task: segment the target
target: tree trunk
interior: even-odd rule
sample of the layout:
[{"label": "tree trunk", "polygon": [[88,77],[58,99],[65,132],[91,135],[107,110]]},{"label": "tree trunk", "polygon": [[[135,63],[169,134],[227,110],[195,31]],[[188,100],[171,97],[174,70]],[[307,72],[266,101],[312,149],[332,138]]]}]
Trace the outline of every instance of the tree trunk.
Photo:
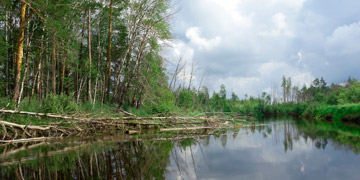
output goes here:
[{"label": "tree trunk", "polygon": [[112,8],[113,0],[111,0],[110,3],[110,8],[109,25],[109,32],[108,53],[108,61],[107,78],[107,89],[106,98],[108,102],[110,97],[111,80],[111,42],[112,26]]},{"label": "tree trunk", "polygon": [[66,64],[67,57],[64,51],[63,63],[62,64],[61,79],[60,90],[60,94],[63,93],[64,89],[64,87],[65,81],[64,83],[65,78]]},{"label": "tree trunk", "polygon": [[14,94],[13,101],[15,102],[18,100],[19,96],[20,84],[19,84],[21,76],[21,69],[23,53],[23,43],[25,34],[25,30],[26,22],[27,21],[25,16],[27,7],[26,3],[22,2],[21,5],[20,16],[20,20],[19,35],[17,43],[17,50],[15,63],[16,65],[15,77]]},{"label": "tree trunk", "polygon": [[98,54],[97,69],[95,85],[94,92],[93,105],[95,105],[96,99],[99,83],[98,84],[99,75],[100,69],[99,71],[100,64],[101,54],[101,50],[100,45],[101,47],[100,31],[100,22],[99,20],[98,29],[98,45],[97,50],[98,48]]},{"label": "tree trunk", "polygon": [[6,48],[6,52],[5,69],[5,96],[8,96],[9,92],[9,62],[8,44],[8,11],[6,11],[5,14],[5,38]]},{"label": "tree trunk", "polygon": [[52,93],[55,94],[56,94],[56,48],[55,35],[53,35],[52,50],[52,60],[53,58],[52,65]]},{"label": "tree trunk", "polygon": [[[29,66],[29,54],[31,45],[31,41],[33,34],[34,36],[34,32],[36,28],[37,27],[33,27],[32,31],[31,32],[31,36],[29,33],[29,26],[28,28],[28,32],[27,30],[28,37],[27,35],[26,50],[26,64],[23,78],[21,83],[19,96],[18,98],[17,105],[19,105],[22,99],[22,97],[24,89],[25,81],[27,77]],[[25,92],[25,96],[27,95]],[[26,89],[27,91],[27,88]]]},{"label": "tree trunk", "polygon": [[[89,7],[88,10],[88,40],[87,38],[88,42],[88,53],[89,63],[89,67],[88,84],[87,92],[88,96],[88,100],[90,103],[92,99],[91,96],[91,66],[92,62],[91,55],[91,11]],[[90,0],[89,1],[90,3]]]},{"label": "tree trunk", "polygon": [[42,82],[43,78],[42,65],[43,53],[44,49],[43,45],[44,35],[42,35],[41,40],[40,54],[38,68],[38,81],[36,89],[37,88],[38,97],[37,95],[39,101],[40,100],[42,99]]},{"label": "tree trunk", "polygon": [[[80,46],[79,59],[77,63],[76,64],[76,69],[75,82],[74,80],[75,84],[74,83],[75,91],[75,95],[76,99],[78,97],[79,89],[79,83],[80,75],[79,70],[80,72],[79,68],[79,64],[80,66],[82,62],[82,57],[83,53],[82,55],[83,45],[83,41],[86,21],[84,21],[82,27],[81,35]],[[84,13],[84,19],[86,19],[87,12],[85,10]]]},{"label": "tree trunk", "polygon": [[26,64],[23,77],[20,88],[19,96],[17,102],[18,107],[20,103],[22,98],[24,88],[25,80],[27,77],[29,65],[29,58],[28,60],[30,45],[30,38],[28,38],[27,43],[26,58]]},{"label": "tree trunk", "polygon": [[195,69],[193,68],[195,68],[195,64],[194,60],[193,60],[191,68],[191,72],[190,75],[188,87],[187,91],[190,91],[191,89],[192,82],[194,74]]}]

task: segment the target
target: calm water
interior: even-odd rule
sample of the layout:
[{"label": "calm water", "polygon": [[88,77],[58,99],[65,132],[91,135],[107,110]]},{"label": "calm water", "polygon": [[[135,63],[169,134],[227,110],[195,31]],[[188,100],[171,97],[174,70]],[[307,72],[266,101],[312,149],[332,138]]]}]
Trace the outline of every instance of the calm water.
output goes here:
[{"label": "calm water", "polygon": [[210,136],[204,135],[209,132],[198,132],[170,134],[155,134],[149,133],[145,135],[129,137],[120,133],[107,136],[98,136],[86,138],[74,138],[58,142],[31,144],[24,146],[0,146],[0,179],[135,179],[277,179],[360,179],[359,138],[349,134],[340,134],[332,131],[320,130],[308,123],[286,119],[268,120],[261,122],[255,127],[246,127],[238,129],[219,130],[212,132]]}]

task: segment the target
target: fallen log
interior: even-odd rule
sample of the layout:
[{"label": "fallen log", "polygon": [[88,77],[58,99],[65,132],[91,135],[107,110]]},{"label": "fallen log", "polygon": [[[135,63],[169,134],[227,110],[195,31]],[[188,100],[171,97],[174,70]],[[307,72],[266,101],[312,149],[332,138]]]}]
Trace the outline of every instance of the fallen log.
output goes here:
[{"label": "fallen log", "polygon": [[58,115],[47,113],[43,113],[29,112],[23,111],[7,110],[0,110],[0,113],[5,113],[16,114],[20,114],[34,116],[38,116],[49,117],[59,119],[77,120],[82,121],[87,121],[91,119],[87,118],[79,118],[72,116],[66,116]]},{"label": "fallen log", "polygon": [[173,116],[165,117],[139,117],[135,116],[129,117],[106,118],[84,118],[71,116],[55,115],[57,114],[44,113],[28,112],[24,111],[8,110],[0,110],[0,113],[16,114],[20,114],[34,116],[40,116],[53,118],[58,119],[73,120],[83,122],[83,121],[87,122],[92,121],[96,121],[115,120],[203,120],[207,121],[212,119],[211,118],[205,117],[171,117]]},{"label": "fallen log", "polygon": [[7,140],[0,140],[0,143],[18,143],[33,142],[45,141],[50,140],[56,138],[54,137],[39,137],[35,138],[29,138],[23,139]]},{"label": "fallen log", "polygon": [[133,134],[137,134],[139,132],[135,130],[128,130],[124,132],[127,134],[132,135]]},{"label": "fallen log", "polygon": [[46,131],[44,130],[48,130],[52,127],[51,126],[43,127],[39,126],[27,125],[22,125],[9,122],[4,121],[0,121],[0,124],[3,125],[8,126],[15,127],[19,128],[23,130],[28,129],[39,130]]},{"label": "fallen log", "polygon": [[179,131],[188,130],[192,130],[207,129],[214,129],[218,127],[186,127],[184,128],[168,128],[160,129],[161,132],[170,131]]},{"label": "fallen log", "polygon": [[121,109],[118,109],[119,112],[121,112],[126,115],[135,117],[137,116],[133,114],[128,112]]}]

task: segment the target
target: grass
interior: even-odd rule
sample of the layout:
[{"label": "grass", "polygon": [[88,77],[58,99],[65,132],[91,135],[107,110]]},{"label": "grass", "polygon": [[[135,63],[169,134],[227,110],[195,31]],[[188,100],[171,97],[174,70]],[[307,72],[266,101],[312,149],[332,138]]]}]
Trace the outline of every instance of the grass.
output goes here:
[{"label": "grass", "polygon": [[[76,103],[73,98],[65,95],[49,95],[41,101],[37,100],[35,96],[30,103],[28,98],[25,98],[20,104],[18,110],[23,111],[43,113],[50,113],[62,115],[75,115],[81,117],[94,117],[92,118],[101,117],[118,117],[123,115],[116,112],[116,105],[109,105],[101,103],[97,103],[93,104],[89,103]],[[50,122],[55,122],[62,121],[53,118],[30,116],[14,114],[2,114],[0,118],[8,121],[20,124],[47,125]],[[7,109],[15,109],[15,104],[10,99],[2,97],[4,98],[0,98],[0,109],[4,108]]]},{"label": "grass", "polygon": [[348,104],[344,105],[333,105],[319,106],[314,108],[312,112],[312,113],[316,118],[320,118],[325,116],[328,115],[332,115],[334,120],[341,120],[345,115],[360,114],[360,104]]}]

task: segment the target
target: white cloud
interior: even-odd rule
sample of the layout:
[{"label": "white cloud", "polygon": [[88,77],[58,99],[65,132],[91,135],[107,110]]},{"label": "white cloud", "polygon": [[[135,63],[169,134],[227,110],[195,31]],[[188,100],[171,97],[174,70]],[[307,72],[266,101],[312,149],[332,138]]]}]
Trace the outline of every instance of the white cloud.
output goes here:
[{"label": "white cloud", "polygon": [[292,77],[293,83],[293,85],[296,85],[300,87],[298,88],[303,88],[301,87],[305,84],[308,88],[309,87],[315,78],[312,74],[308,72],[303,72],[305,73],[300,73],[295,75]]},{"label": "white cloud", "polygon": [[303,7],[303,4],[307,1],[305,0],[269,0],[269,3],[274,6],[283,5],[287,6],[287,7],[292,9],[298,11]]},{"label": "white cloud", "polygon": [[191,40],[189,41],[194,44],[201,50],[205,49],[206,50],[210,50],[214,48],[220,44],[221,38],[217,36],[215,38],[211,39],[207,39],[200,36],[201,34],[201,32],[199,28],[197,27],[190,27],[186,32],[186,37]]},{"label": "white cloud", "polygon": [[[218,90],[220,85],[224,83],[229,94],[233,91],[242,97],[245,93],[255,96],[275,84],[280,84],[281,76],[292,77],[295,85],[310,84],[314,77],[324,77],[329,84],[333,82],[337,83],[350,75],[356,77],[360,74],[353,64],[357,64],[360,53],[360,23],[358,17],[358,9],[359,1],[351,0],[345,2],[340,5],[334,2],[325,3],[317,1],[299,0],[205,0],[198,1],[187,0],[180,0],[181,10],[176,16],[174,29],[175,37],[180,38],[173,41],[184,45],[189,50],[192,60],[196,59],[198,66],[208,70],[205,85],[209,87],[209,91]],[[174,50],[179,54],[181,47]]]},{"label": "white cloud", "polygon": [[[215,90],[218,92],[221,84],[224,84],[226,88],[228,96],[231,92],[235,92],[238,96],[242,97],[246,94],[256,96],[254,95],[257,95],[252,92],[256,91],[258,85],[261,85],[261,81],[260,77],[227,77],[225,78],[218,78],[214,81],[213,82],[208,84],[210,88],[210,89]],[[210,79],[212,79],[211,76]]]},{"label": "white cloud", "polygon": [[326,48],[327,52],[331,55],[336,55],[341,54],[348,55],[353,54],[360,53],[360,22],[358,22],[348,25],[344,25],[336,28],[332,34],[327,38],[327,42]]},{"label": "white cloud", "polygon": [[294,37],[294,35],[287,23],[287,17],[282,13],[275,13],[277,14],[273,15],[271,19],[273,24],[273,27],[270,29],[259,33],[260,36],[268,36],[272,37],[283,36]]},{"label": "white cloud", "polygon": [[299,50],[297,54],[298,56],[298,61],[297,62],[298,64],[302,62],[303,55],[302,54]]}]

